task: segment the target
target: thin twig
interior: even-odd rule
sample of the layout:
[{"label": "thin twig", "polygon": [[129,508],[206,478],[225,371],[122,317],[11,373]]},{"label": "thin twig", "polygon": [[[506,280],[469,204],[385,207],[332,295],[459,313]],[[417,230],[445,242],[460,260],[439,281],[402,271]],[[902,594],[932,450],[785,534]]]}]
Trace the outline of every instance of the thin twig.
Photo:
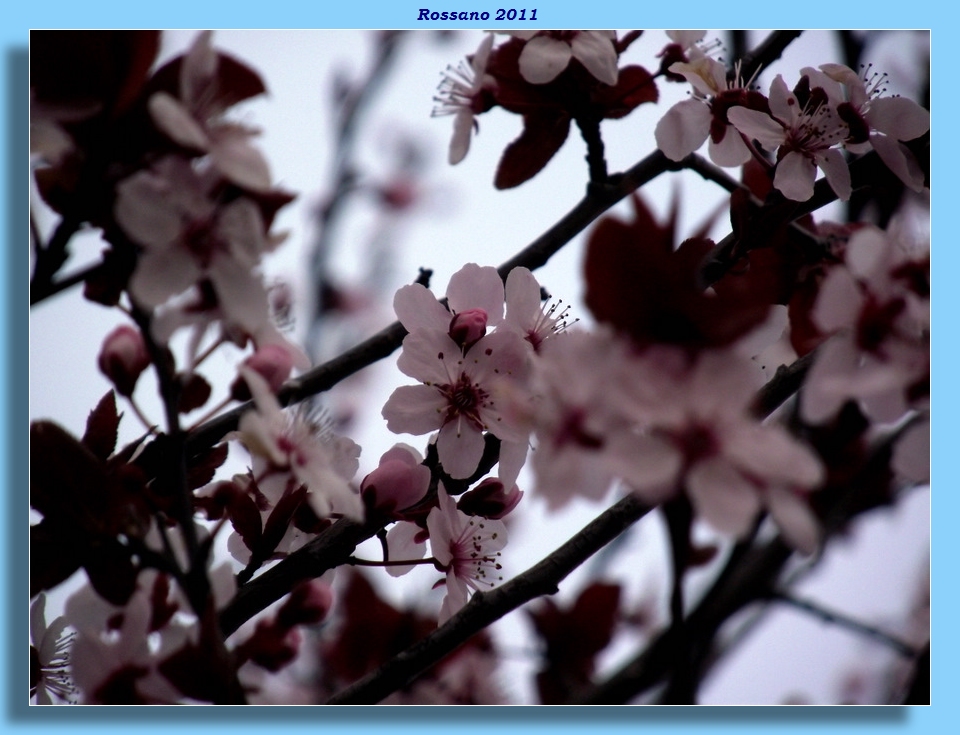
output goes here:
[{"label": "thin twig", "polygon": [[901,655],[907,658],[916,658],[920,652],[917,648],[902,640],[874,626],[869,625],[837,611],[831,610],[817,603],[799,598],[783,590],[774,590],[769,593],[768,598],[773,601],[783,603],[812,615],[827,623],[834,624],[858,634],[875,640],[891,648]]}]

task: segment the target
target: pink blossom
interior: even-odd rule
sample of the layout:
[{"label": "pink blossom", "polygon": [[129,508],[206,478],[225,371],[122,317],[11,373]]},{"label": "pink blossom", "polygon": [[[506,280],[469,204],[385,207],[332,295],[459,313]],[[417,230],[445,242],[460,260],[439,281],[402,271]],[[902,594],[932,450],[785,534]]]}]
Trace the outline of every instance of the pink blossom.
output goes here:
[{"label": "pink blossom", "polygon": [[685,77],[694,87],[693,97],[676,104],[667,111],[657,124],[655,134],[658,148],[671,160],[679,161],[697,150],[709,139],[708,151],[711,159],[719,166],[740,166],[750,159],[751,153],[738,132],[728,121],[726,111],[732,105],[743,105],[759,93],[750,92],[739,78],[731,83],[727,81],[725,64],[701,54],[690,61],[672,63],[670,72]]},{"label": "pink blossom", "polygon": [[507,529],[502,521],[490,520],[468,515],[456,509],[456,504],[441,485],[438,490],[439,507],[432,509],[427,519],[431,549],[438,565],[446,571],[446,595],[441,607],[439,623],[443,624],[466,604],[471,590],[480,591],[492,588],[501,580],[500,552],[507,543]]},{"label": "pink blossom", "polygon": [[[678,460],[678,481],[689,495],[698,516],[722,533],[740,537],[751,528],[762,508],[768,510],[789,543],[805,553],[812,553],[819,542],[819,526],[804,497],[822,482],[825,471],[818,457],[776,423],[762,423],[751,415],[750,408],[763,376],[752,362],[731,350],[704,351],[693,364],[664,373],[664,366],[678,364],[667,355],[650,355],[624,367],[630,382],[620,381],[617,386],[626,388],[619,397],[626,409],[633,411],[644,431],[663,440]],[[660,400],[653,404],[647,395],[636,395],[633,381],[654,383]],[[644,498],[646,492],[641,486],[635,490]]]},{"label": "pink blossom", "polygon": [[404,386],[396,389],[385,404],[382,413],[391,432],[420,435],[439,430],[437,446],[440,462],[452,478],[467,478],[476,470],[484,450],[483,432],[488,431],[506,442],[526,442],[526,435],[504,417],[495,397],[495,384],[501,380],[523,380],[528,368],[526,348],[519,336],[507,331],[494,332],[483,337],[464,354],[460,346],[444,332],[422,328],[406,336],[397,365],[403,373],[420,381],[422,385]]},{"label": "pink blossom", "polygon": [[254,131],[223,119],[222,115],[230,98],[219,89],[217,69],[221,59],[211,44],[211,31],[201,32],[184,58],[180,68],[179,100],[163,91],[153,94],[148,101],[149,112],[157,127],[179,145],[207,153],[219,173],[237,185],[253,191],[267,191],[271,185],[268,165],[262,154],[248,142]]},{"label": "pink blossom", "polygon": [[454,133],[450,144],[448,160],[451,165],[455,165],[464,159],[469,149],[471,133],[480,130],[475,116],[488,110],[493,104],[490,88],[496,84],[493,78],[485,73],[486,67],[493,41],[493,34],[487,34],[474,54],[468,58],[469,66],[463,63],[456,68],[448,68],[434,101],[438,103],[438,107],[434,108],[431,116],[454,115]]},{"label": "pink blossom", "polygon": [[[264,378],[272,392],[276,393],[289,377],[294,366],[295,355],[281,344],[268,343],[257,349],[254,354],[245,359],[242,365],[254,371]],[[231,388],[231,394],[237,400],[249,400],[251,395],[242,377],[238,377]]]},{"label": "pink blossom", "polygon": [[70,630],[66,618],[62,616],[57,617],[48,626],[45,619],[46,595],[41,592],[30,606],[31,666],[31,695],[35,696],[37,704],[44,705],[52,704],[55,698],[57,702],[73,702],[77,692],[69,672],[70,664],[70,647],[76,634]]},{"label": "pink blossom", "polygon": [[511,512],[519,503],[524,494],[516,484],[508,492],[503,482],[495,478],[486,478],[473,488],[464,493],[457,502],[458,509],[470,515],[479,516],[493,520],[500,520]]},{"label": "pink blossom", "polygon": [[813,320],[824,333],[836,335],[820,347],[801,394],[800,411],[806,422],[820,423],[830,418],[849,400],[856,400],[870,418],[884,422],[898,420],[912,405],[911,393],[920,389],[929,378],[929,259],[925,253],[912,254],[903,247],[898,239],[870,226],[854,234],[847,246],[844,265],[829,270],[812,313]]},{"label": "pink blossom", "polygon": [[179,690],[160,673],[158,664],[189,641],[194,632],[188,625],[171,618],[157,628],[156,606],[167,604],[166,598],[158,599],[157,591],[166,589],[156,573],[150,570],[139,573],[136,590],[125,606],[117,607],[106,602],[88,586],[82,587],[67,599],[64,618],[78,632],[70,652],[71,675],[86,704],[101,703],[106,695],[104,690],[115,676],[133,679],[130,683],[121,680],[120,687],[129,687],[129,696],[147,703],[178,703],[183,697]]},{"label": "pink blossom", "polygon": [[805,201],[812,197],[817,167],[823,171],[832,189],[842,201],[848,200],[851,193],[850,173],[846,163],[836,146],[847,138],[849,129],[834,107],[827,102],[824,95],[811,94],[806,104],[802,106],[795,94],[789,91],[780,74],[771,83],[769,97],[770,115],[744,107],[734,107],[727,111],[728,120],[748,138],[755,139],[771,150],[779,148],[774,185],[785,197],[797,201]]},{"label": "pink blossom", "polygon": [[260,375],[246,367],[241,367],[240,371],[253,395],[257,410],[245,413],[241,418],[236,436],[252,454],[265,459],[277,468],[287,470],[308,489],[307,499],[315,513],[322,518],[338,513],[359,521],[365,517],[360,497],[349,483],[358,469],[360,449],[352,440],[320,430],[295,413],[285,413],[266,383]]},{"label": "pink blossom", "polygon": [[[918,138],[930,129],[930,113],[914,101],[899,96],[883,97],[886,75],[874,73],[868,78],[841,64],[825,64],[820,66],[821,74],[847,88],[844,97],[837,90],[825,84],[841,118],[848,124],[851,133],[844,146],[853,152],[862,153],[872,147],[891,171],[907,186],[917,192],[923,191],[924,175],[911,151],[900,142]],[[804,73],[814,75],[816,70],[804,69]]]},{"label": "pink blossom", "polygon": [[114,214],[119,225],[130,238],[142,247],[129,287],[131,295],[144,307],[153,308],[203,280],[211,283],[224,313],[251,332],[260,327],[266,308],[265,292],[256,269],[269,246],[259,208],[250,199],[240,198],[222,206],[212,198],[216,180],[207,173],[196,172],[186,159],[169,156],[158,161],[152,169],[140,171],[120,183]]},{"label": "pink blossom", "polygon": [[792,545],[809,552],[816,547],[820,532],[804,496],[822,481],[823,468],[817,456],[777,424],[763,424],[750,414],[750,405],[763,380],[759,368],[735,349],[704,351],[693,362],[687,353],[674,347],[654,346],[640,352],[608,334],[568,333],[551,342],[537,361],[527,410],[537,441],[532,460],[538,493],[553,509],[578,496],[600,500],[617,478],[646,502],[655,505],[682,491],[688,492],[698,516],[720,532],[741,537],[766,508]]},{"label": "pink blossom", "polygon": [[546,344],[535,363],[528,400],[518,393],[510,402],[510,411],[520,414],[513,419],[518,422],[526,421],[536,438],[531,460],[536,479],[536,491],[552,510],[561,507],[577,496],[601,501],[616,478],[628,479],[634,486],[646,488],[652,497],[658,491],[672,491],[672,481],[679,467],[678,459],[658,438],[640,435],[632,418],[624,414],[614,395],[614,381],[622,378],[613,366],[625,366],[631,359],[628,346],[608,333],[569,331]]}]

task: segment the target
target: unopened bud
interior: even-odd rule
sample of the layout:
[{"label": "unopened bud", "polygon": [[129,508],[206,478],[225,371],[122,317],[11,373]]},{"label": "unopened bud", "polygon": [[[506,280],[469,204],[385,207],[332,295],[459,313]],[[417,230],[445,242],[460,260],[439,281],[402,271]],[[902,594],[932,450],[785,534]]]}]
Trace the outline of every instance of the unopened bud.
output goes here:
[{"label": "unopened bud", "polygon": [[479,516],[492,520],[497,520],[501,519],[513,510],[523,496],[523,492],[515,484],[509,492],[505,490],[503,483],[494,478],[487,478],[475,487],[462,495],[457,504],[457,509],[469,515]]},{"label": "unopened bud", "polygon": [[487,314],[484,309],[474,308],[458,313],[452,318],[449,330],[449,336],[459,345],[466,348],[470,347],[486,334]]},{"label": "unopened bud", "polygon": [[105,338],[98,360],[99,369],[114,385],[119,394],[127,397],[131,396],[140,375],[151,363],[142,335],[139,331],[129,326],[124,325],[117,328]]},{"label": "unopened bud", "polygon": [[361,493],[367,507],[372,511],[398,517],[397,512],[409,507],[421,500],[427,492],[430,480],[430,470],[420,463],[419,456],[404,445],[398,444],[382,456],[378,467],[365,477],[361,484]]}]

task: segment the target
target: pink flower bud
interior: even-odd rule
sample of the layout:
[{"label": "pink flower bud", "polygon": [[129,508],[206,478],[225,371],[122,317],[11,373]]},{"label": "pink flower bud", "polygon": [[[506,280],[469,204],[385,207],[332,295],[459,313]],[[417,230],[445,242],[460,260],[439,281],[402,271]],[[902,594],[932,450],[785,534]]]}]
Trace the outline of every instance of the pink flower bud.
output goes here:
[{"label": "pink flower bud", "polygon": [[[262,376],[268,384],[272,392],[276,393],[290,376],[293,366],[293,357],[287,349],[280,344],[264,344],[242,363]],[[251,396],[249,389],[242,376],[238,376],[231,387],[231,396],[236,400],[241,401],[250,400]]]},{"label": "pink flower bud", "polygon": [[503,483],[494,478],[487,478],[472,489],[462,495],[457,504],[458,510],[467,514],[479,516],[494,520],[501,519],[513,510],[524,494],[515,484],[509,492],[505,491]]},{"label": "pink flower bud", "polygon": [[449,329],[449,336],[459,345],[463,347],[470,347],[486,334],[487,322],[487,312],[482,309],[477,308],[466,310],[456,314],[451,321]]},{"label": "pink flower bud", "polygon": [[398,512],[413,505],[423,498],[429,486],[430,472],[428,468],[421,464],[418,456],[414,451],[404,445],[398,444],[382,456],[378,468],[365,477],[361,484],[361,491],[366,507],[372,511],[400,518]]},{"label": "pink flower bud", "polygon": [[142,335],[139,331],[129,326],[124,325],[117,328],[105,338],[98,360],[99,369],[115,386],[118,392],[124,396],[131,396],[140,375],[151,363]]}]

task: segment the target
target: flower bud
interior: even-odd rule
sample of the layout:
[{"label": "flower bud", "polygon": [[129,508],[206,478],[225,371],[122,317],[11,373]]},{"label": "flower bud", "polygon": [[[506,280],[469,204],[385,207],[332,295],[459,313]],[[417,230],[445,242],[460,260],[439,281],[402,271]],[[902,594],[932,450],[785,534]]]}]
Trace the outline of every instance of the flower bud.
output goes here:
[{"label": "flower bud", "polygon": [[479,516],[492,520],[497,520],[501,519],[513,510],[524,494],[515,484],[509,492],[505,491],[504,484],[495,478],[487,478],[475,487],[462,495],[457,504],[457,509],[469,515]]},{"label": "flower bud", "polygon": [[382,456],[378,467],[365,477],[361,484],[361,491],[366,507],[373,512],[383,513],[393,517],[401,517],[398,512],[413,505],[423,498],[428,489],[430,481],[430,470],[420,463],[419,453],[403,444],[397,444]]},{"label": "flower bud", "polygon": [[119,394],[127,397],[131,396],[140,375],[151,363],[142,335],[139,331],[129,326],[124,325],[117,328],[105,338],[98,360],[99,369],[114,385]]},{"label": "flower bud", "polygon": [[[264,344],[241,364],[259,373],[268,384],[272,392],[276,393],[290,376],[293,366],[293,357],[287,349],[280,344]],[[249,388],[241,374],[234,382],[231,387],[231,397],[239,401],[250,400],[251,396]]]},{"label": "flower bud", "polygon": [[482,309],[476,308],[466,310],[456,314],[451,320],[449,330],[449,336],[461,347],[468,348],[485,335],[487,324],[487,312]]}]

